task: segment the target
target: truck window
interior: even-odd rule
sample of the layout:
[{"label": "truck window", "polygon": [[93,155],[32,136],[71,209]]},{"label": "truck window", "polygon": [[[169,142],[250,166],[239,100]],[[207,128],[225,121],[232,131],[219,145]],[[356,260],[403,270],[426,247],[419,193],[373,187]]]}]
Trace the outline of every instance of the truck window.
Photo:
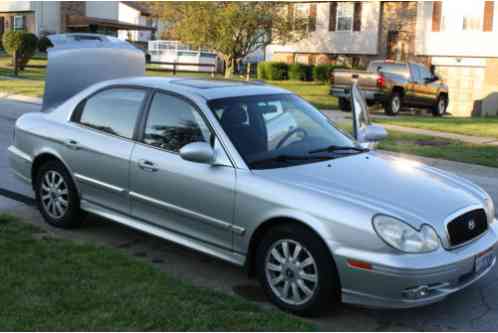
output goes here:
[{"label": "truck window", "polygon": [[378,71],[380,66],[380,72],[394,74],[406,77],[407,75],[407,66],[404,64],[389,63],[381,62],[371,62],[368,67],[368,71],[373,73]]}]

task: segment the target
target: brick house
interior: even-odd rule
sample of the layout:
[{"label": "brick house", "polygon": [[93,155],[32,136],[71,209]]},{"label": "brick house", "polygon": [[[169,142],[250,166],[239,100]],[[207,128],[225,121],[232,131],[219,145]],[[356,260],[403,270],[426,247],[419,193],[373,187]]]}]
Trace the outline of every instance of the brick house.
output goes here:
[{"label": "brick house", "polygon": [[153,34],[156,29],[156,22],[151,19],[146,7],[135,2],[113,1],[25,1],[0,1],[0,37],[7,30],[22,30],[34,33],[38,35],[68,32],[89,32],[106,34],[133,41],[144,42],[153,38]]},{"label": "brick house", "polygon": [[283,45],[277,43],[269,45],[266,49],[266,59],[289,62],[300,62],[310,64],[344,62],[352,64],[365,66],[370,60],[388,58],[403,60],[415,60],[421,62],[428,62],[427,58],[415,55],[415,38],[417,22],[417,1],[396,2],[386,1],[381,2],[373,1],[366,2],[338,2],[296,3],[288,5],[288,11],[295,15],[307,16],[312,22],[308,37],[297,42]]},{"label": "brick house", "polygon": [[288,11],[296,15],[303,15],[313,21],[308,37],[293,43],[282,45],[277,43],[271,44],[266,48],[266,59],[291,63],[296,62],[311,64],[344,62],[349,64],[366,65],[370,60],[381,59],[406,60],[435,65],[438,73],[448,84],[450,91],[450,99],[449,112],[457,116],[484,115],[498,115],[498,42],[498,15],[494,1],[467,1],[445,0],[443,1],[397,1],[296,3],[288,5]]}]

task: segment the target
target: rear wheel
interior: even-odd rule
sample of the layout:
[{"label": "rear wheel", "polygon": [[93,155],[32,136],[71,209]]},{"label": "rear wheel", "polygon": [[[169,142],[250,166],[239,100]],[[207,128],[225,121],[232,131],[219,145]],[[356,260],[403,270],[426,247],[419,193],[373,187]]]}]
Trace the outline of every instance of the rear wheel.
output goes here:
[{"label": "rear wheel", "polygon": [[340,99],[339,97],[339,104],[340,110],[346,112],[350,112],[351,110],[351,104],[349,99],[341,97]]},{"label": "rear wheel", "polygon": [[435,104],[432,108],[431,110],[434,117],[439,117],[443,116],[446,112],[447,106],[447,100],[445,96],[440,95],[437,99]]},{"label": "rear wheel", "polygon": [[260,243],[257,250],[257,271],[259,280],[269,298],[281,309],[303,316],[315,316],[320,314],[324,311],[335,301],[339,300],[339,282],[336,267],[328,249],[319,237],[307,228],[297,224],[284,224],[271,229]]},{"label": "rear wheel", "polygon": [[386,114],[391,116],[398,115],[401,109],[402,103],[402,98],[400,93],[396,91],[394,92],[392,92],[392,93],[385,103],[384,108],[385,106],[385,112]]},{"label": "rear wheel", "polygon": [[84,217],[80,209],[80,204],[78,194],[75,186],[65,167],[60,162],[54,161],[49,161],[41,166],[36,174],[35,192],[37,204],[40,211],[46,222],[56,227],[65,228],[71,228],[78,227],[81,223]]}]

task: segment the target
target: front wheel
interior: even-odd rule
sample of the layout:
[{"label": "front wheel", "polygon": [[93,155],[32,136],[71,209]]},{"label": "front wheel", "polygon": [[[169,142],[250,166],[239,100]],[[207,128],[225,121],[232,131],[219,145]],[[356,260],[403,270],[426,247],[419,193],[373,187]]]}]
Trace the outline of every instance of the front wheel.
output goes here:
[{"label": "front wheel", "polygon": [[273,303],[282,309],[303,316],[316,316],[322,313],[339,298],[339,282],[336,267],[328,249],[321,239],[307,228],[297,224],[284,224],[271,229],[258,246],[257,253],[258,262],[257,267],[258,278],[266,293]]}]

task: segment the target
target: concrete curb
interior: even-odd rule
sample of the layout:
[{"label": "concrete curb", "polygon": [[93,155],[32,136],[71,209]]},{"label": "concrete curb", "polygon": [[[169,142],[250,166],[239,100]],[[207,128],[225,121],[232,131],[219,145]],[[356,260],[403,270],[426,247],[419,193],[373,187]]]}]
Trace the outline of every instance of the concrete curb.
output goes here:
[{"label": "concrete curb", "polygon": [[40,105],[42,104],[42,98],[29,96],[24,95],[12,94],[5,92],[0,92],[0,99],[5,99],[13,101],[28,103]]}]

